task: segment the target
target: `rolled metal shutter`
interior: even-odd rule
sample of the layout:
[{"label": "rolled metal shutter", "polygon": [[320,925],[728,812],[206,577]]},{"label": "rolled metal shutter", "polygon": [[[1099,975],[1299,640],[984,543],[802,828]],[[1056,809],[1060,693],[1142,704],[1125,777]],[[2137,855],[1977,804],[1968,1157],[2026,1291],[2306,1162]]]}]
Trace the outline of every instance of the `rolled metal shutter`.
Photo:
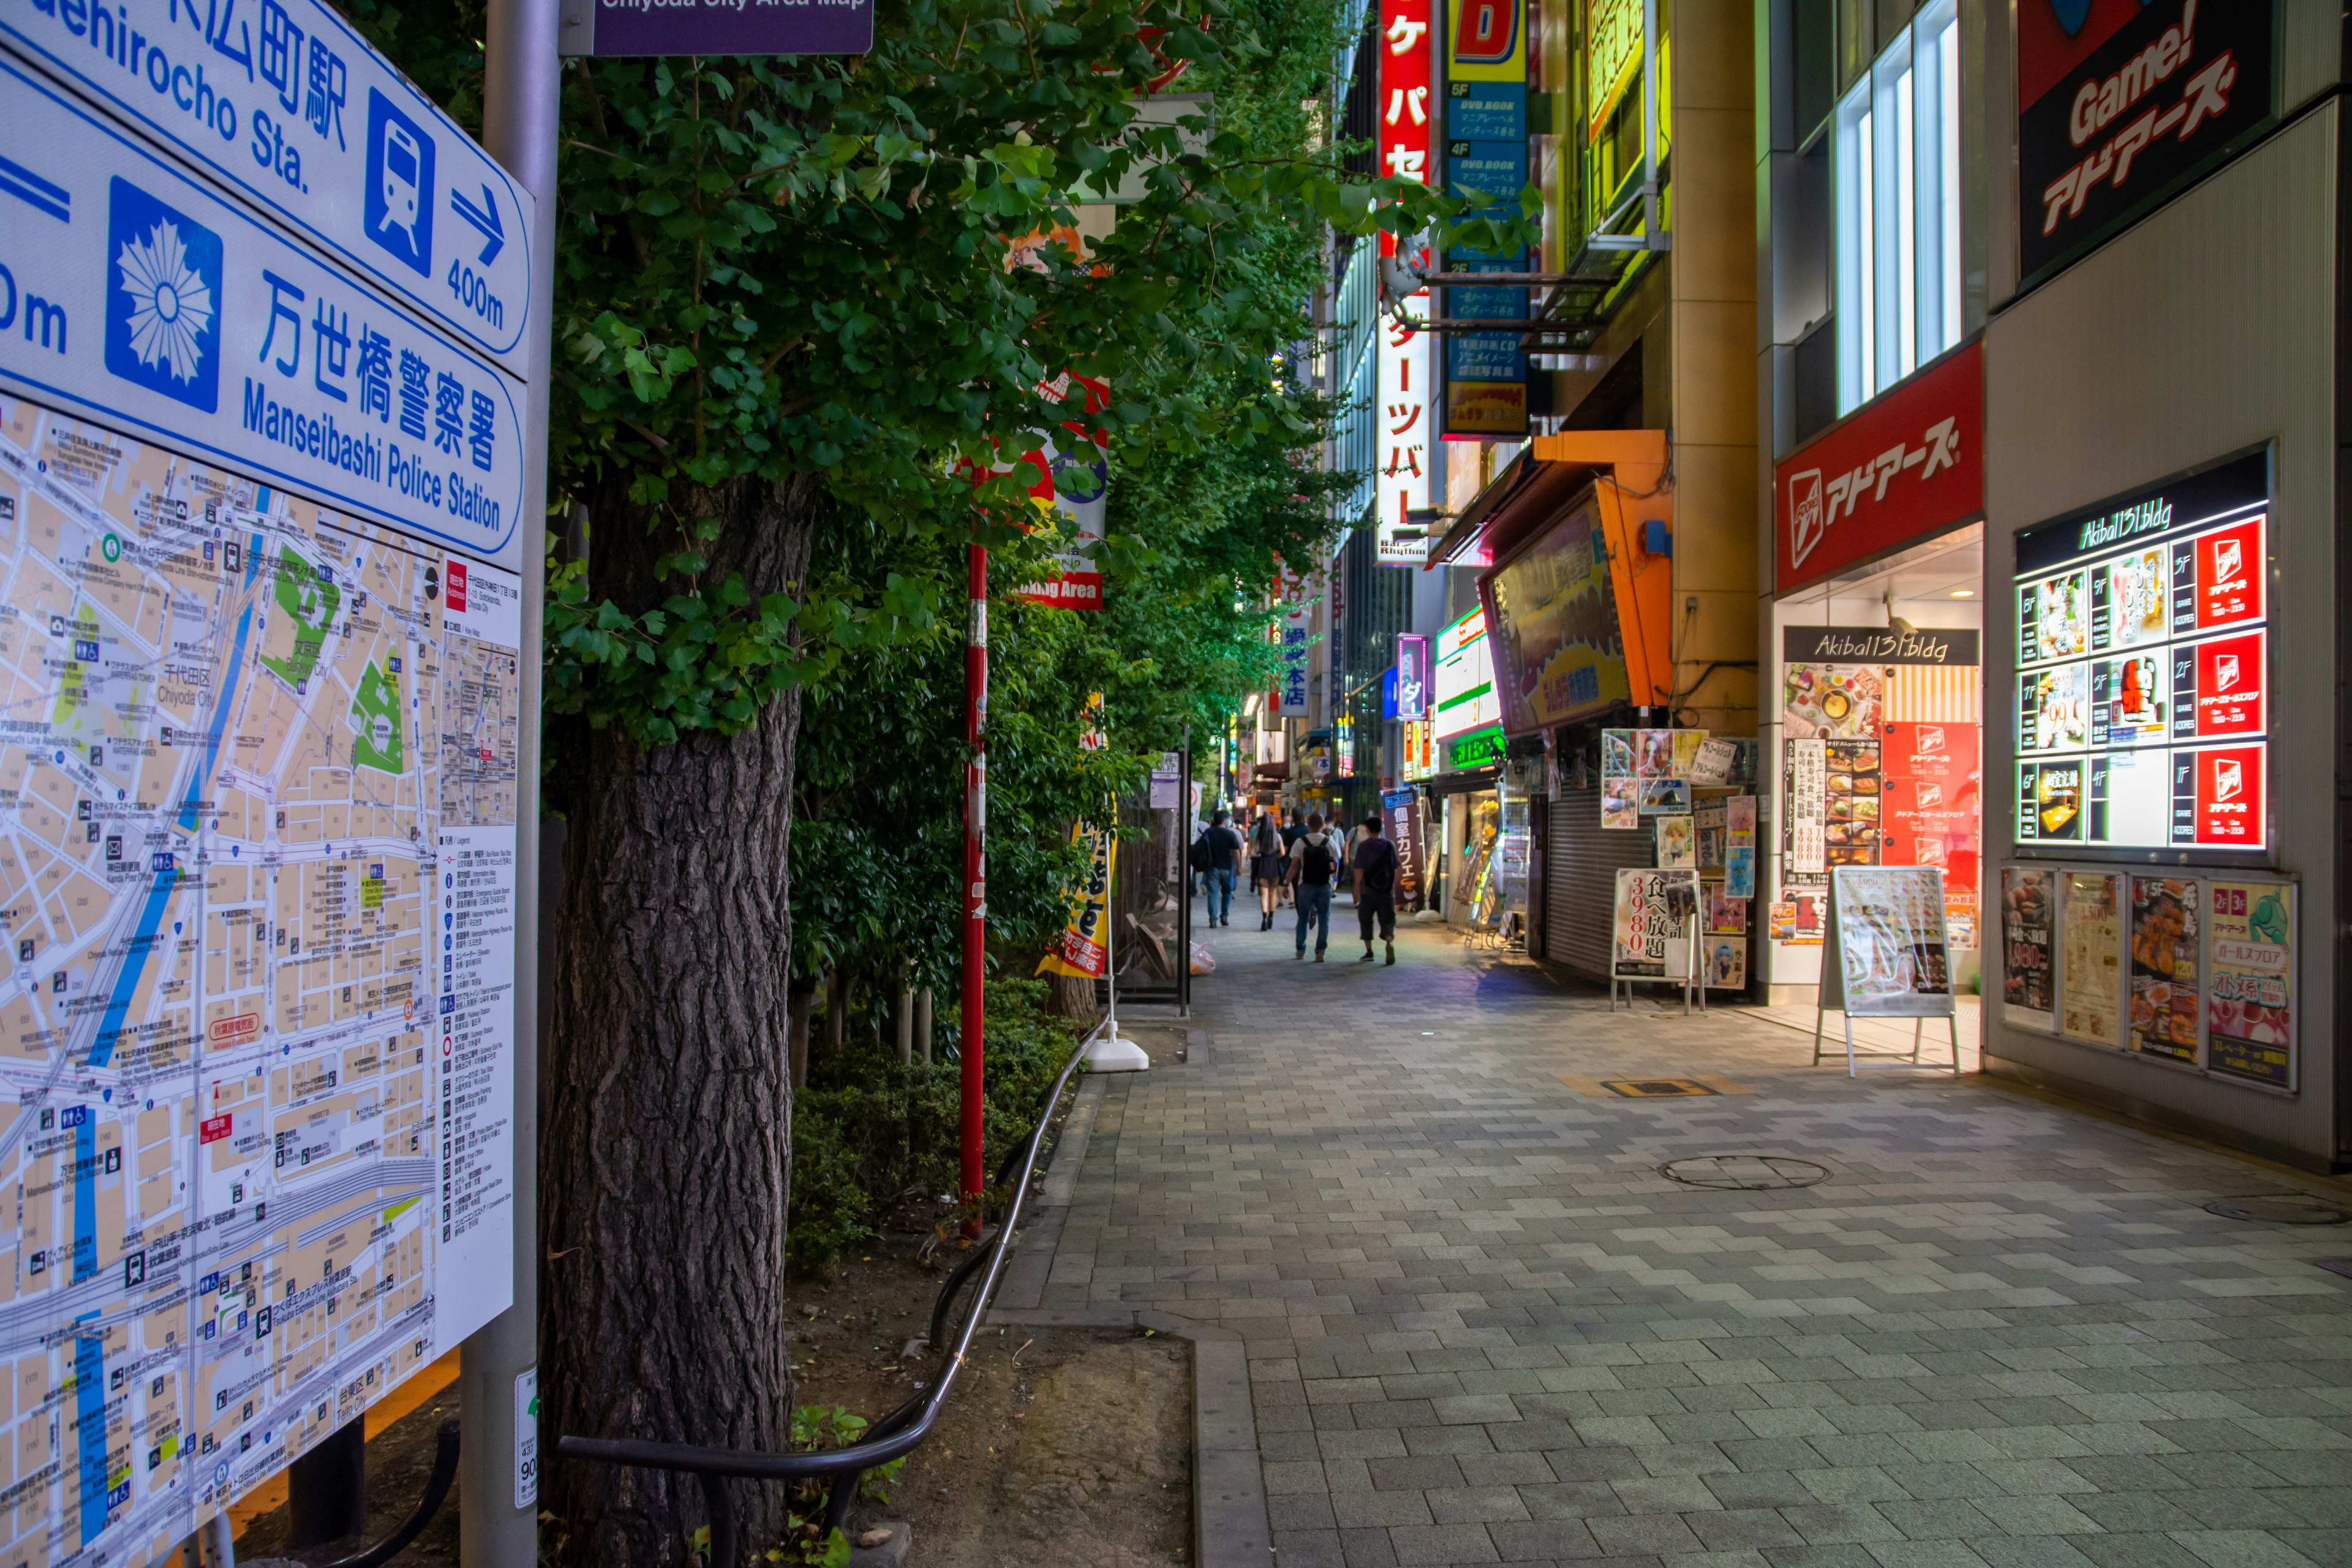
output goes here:
[{"label": "rolled metal shutter", "polygon": [[1597,782],[1586,789],[1567,788],[1549,806],[1547,817],[1545,958],[1580,975],[1604,982],[1608,976],[1616,871],[1622,868],[1646,868],[1653,863],[1653,839],[1650,831],[1603,831],[1600,826],[1600,789]]}]

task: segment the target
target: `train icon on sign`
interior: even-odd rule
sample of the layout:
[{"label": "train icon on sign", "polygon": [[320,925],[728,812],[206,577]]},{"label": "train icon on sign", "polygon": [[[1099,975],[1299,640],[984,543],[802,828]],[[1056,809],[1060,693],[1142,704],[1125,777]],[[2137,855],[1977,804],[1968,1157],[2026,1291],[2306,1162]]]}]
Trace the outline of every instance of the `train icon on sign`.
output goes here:
[{"label": "train icon on sign", "polygon": [[435,183],[435,142],[415,121],[372,88],[369,96],[367,160],[363,230],[370,241],[421,276],[431,278],[432,230]]}]

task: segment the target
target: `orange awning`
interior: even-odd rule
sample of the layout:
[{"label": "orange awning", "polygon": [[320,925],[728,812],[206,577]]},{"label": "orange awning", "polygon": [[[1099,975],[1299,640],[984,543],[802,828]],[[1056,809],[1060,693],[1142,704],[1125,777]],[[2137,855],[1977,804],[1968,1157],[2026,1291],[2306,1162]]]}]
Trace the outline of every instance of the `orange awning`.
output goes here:
[{"label": "orange awning", "polygon": [[1644,542],[1649,521],[1662,521],[1670,539],[1673,531],[1671,451],[1666,431],[1644,429],[1570,432],[1533,437],[1511,464],[1482,490],[1432,552],[1432,564],[1446,563],[1475,542],[1485,544],[1489,561],[1500,561],[1557,521],[1589,485],[1595,485],[1599,513],[1609,551],[1611,584],[1626,658],[1628,682],[1636,705],[1654,706],[1670,701],[1675,679],[1670,637],[1674,583],[1669,557],[1649,555]]}]

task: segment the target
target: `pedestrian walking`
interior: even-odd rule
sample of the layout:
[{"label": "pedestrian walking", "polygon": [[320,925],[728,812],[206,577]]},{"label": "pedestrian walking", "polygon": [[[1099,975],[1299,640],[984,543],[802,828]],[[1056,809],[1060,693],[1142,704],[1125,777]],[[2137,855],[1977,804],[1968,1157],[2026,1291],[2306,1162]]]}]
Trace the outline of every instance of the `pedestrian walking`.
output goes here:
[{"label": "pedestrian walking", "polygon": [[1202,840],[1206,853],[1208,884],[1206,899],[1210,925],[1230,926],[1230,908],[1237,883],[1239,857],[1244,847],[1242,836],[1229,825],[1229,814],[1222,809],[1216,811]]},{"label": "pedestrian walking", "polygon": [[1284,842],[1273,812],[1261,812],[1256,818],[1250,837],[1249,848],[1252,885],[1261,908],[1261,931],[1271,930],[1286,871]]},{"label": "pedestrian walking", "polygon": [[1285,882],[1280,893],[1286,903],[1295,903],[1295,896],[1288,883],[1286,869],[1291,851],[1306,831],[1304,813],[1301,808],[1292,807],[1287,823],[1281,824],[1282,854],[1285,864]]},{"label": "pedestrian walking", "polygon": [[1373,962],[1373,937],[1376,919],[1388,965],[1394,965],[1395,893],[1399,862],[1395,846],[1382,836],[1381,818],[1374,815],[1364,819],[1352,858],[1356,881],[1355,901],[1364,949],[1360,963]]},{"label": "pedestrian walking", "polygon": [[1307,934],[1310,924],[1316,929],[1315,962],[1323,963],[1328,944],[1332,882],[1339,868],[1343,850],[1339,835],[1326,831],[1320,813],[1309,814],[1305,830],[1290,850],[1288,877],[1294,894],[1297,914],[1295,958],[1306,957]]}]

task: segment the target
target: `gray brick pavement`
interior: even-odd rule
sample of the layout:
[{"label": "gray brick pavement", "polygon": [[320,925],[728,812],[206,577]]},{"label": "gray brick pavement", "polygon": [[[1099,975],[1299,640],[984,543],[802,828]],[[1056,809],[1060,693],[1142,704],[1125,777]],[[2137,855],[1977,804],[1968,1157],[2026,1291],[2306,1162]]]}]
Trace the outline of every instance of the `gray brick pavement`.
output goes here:
[{"label": "gray brick pavement", "polygon": [[[2352,1252],[2352,1232],[2231,1223],[2200,1212],[2211,1196],[2294,1186],[2295,1179],[1963,1079],[1808,1068],[1809,1037],[1730,1010],[1691,1020],[1646,1000],[1631,1016],[1425,929],[1406,928],[1398,967],[1296,964],[1286,932],[1218,931],[1218,973],[1202,984],[1195,1060],[1106,1082],[1069,1202],[1020,1305],[1065,1310],[1146,1307],[1238,1335],[1246,1355],[1277,1565],[1610,1563],[1759,1568],[2294,1568],[2352,1563],[2352,1287],[2310,1261]],[[1662,1160],[1723,1152],[1788,1152],[1832,1168],[1822,1186],[1758,1193],[1691,1190],[1656,1174]],[[1591,1092],[1593,1080],[1700,1075],[1749,1093],[1622,1100]]]}]

